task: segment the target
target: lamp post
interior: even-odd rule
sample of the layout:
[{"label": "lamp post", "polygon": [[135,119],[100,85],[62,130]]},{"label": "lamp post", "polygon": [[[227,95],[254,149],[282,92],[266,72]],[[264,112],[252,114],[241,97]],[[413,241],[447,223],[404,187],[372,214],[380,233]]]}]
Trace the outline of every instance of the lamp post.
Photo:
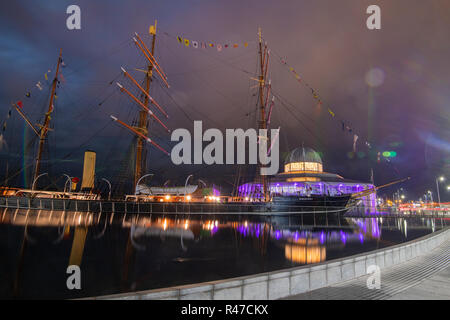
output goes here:
[{"label": "lamp post", "polygon": [[192,174],[190,175],[186,178],[185,185],[185,195],[184,193],[185,197],[185,201],[186,200],[187,186],[188,180],[194,175]]},{"label": "lamp post", "polygon": [[148,174],[147,174],[141,177],[137,182],[135,188],[135,196],[137,193],[137,186],[138,186],[140,181],[144,178],[148,176],[152,176],[155,174],[150,173]]},{"label": "lamp post", "polygon": [[436,178],[436,181],[437,193],[438,199],[438,203],[440,209],[441,206],[440,196],[439,187],[439,181],[441,181],[441,182],[445,180],[444,176],[440,176],[442,177]]},{"label": "lamp post", "polygon": [[109,187],[108,200],[110,200],[111,194],[111,185],[110,181],[104,178],[101,179],[107,183]]},{"label": "lamp post", "polygon": [[39,175],[34,179],[34,180],[32,184],[32,190],[36,189],[35,188],[35,184],[40,177],[49,174],[47,173],[43,173]]},{"label": "lamp post", "polygon": [[431,203],[433,203],[433,195],[431,190],[429,190],[426,192],[430,195]]}]

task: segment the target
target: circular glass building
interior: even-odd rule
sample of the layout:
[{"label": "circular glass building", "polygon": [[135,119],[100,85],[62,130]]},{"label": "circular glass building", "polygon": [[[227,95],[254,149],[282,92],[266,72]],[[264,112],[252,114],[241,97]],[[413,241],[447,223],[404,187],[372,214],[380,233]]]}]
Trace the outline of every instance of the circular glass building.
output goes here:
[{"label": "circular glass building", "polygon": [[[362,182],[346,179],[339,175],[334,173],[325,172],[321,157],[318,152],[310,148],[299,147],[289,152],[285,160],[284,167],[284,171],[276,175],[270,179],[269,191],[271,195],[283,196],[291,196],[295,195],[302,196],[307,196],[313,194],[322,194],[331,196],[361,192],[365,190],[374,188],[373,184],[368,182]],[[260,183],[256,182],[250,182],[239,186],[238,193],[240,197],[257,200],[262,198],[262,187]],[[375,206],[376,196],[374,192],[371,195],[362,199],[366,205]]]}]

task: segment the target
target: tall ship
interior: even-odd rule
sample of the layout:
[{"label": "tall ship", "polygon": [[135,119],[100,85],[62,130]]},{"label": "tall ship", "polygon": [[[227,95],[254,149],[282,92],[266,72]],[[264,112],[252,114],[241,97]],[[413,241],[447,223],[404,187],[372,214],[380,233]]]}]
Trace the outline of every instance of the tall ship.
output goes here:
[{"label": "tall ship", "polygon": [[[8,184],[8,175],[1,186],[0,206],[6,208],[52,210],[88,211],[135,213],[154,213],[207,214],[211,213],[274,214],[292,214],[310,212],[318,213],[327,212],[345,212],[350,207],[362,202],[366,205],[376,206],[376,187],[371,183],[363,183],[346,179],[337,174],[325,172],[322,160],[319,154],[312,149],[302,146],[291,151],[285,160],[283,172],[273,176],[259,175],[246,181],[237,172],[234,190],[228,195],[221,194],[215,185],[201,181],[197,184],[188,184],[192,175],[188,176],[183,185],[175,186],[148,186],[143,184],[144,179],[154,174],[148,173],[146,166],[147,146],[158,152],[168,155],[170,153],[154,140],[149,129],[149,124],[158,126],[169,134],[169,128],[165,122],[169,119],[168,112],[151,96],[151,89],[156,79],[166,90],[170,88],[167,76],[155,55],[156,35],[156,22],[150,29],[150,44],[137,33],[132,36],[133,43],[146,60],[146,68],[130,70],[120,67],[120,71],[126,82],[114,81],[121,94],[139,109],[138,122],[129,124],[113,114],[109,115],[112,121],[135,137],[134,152],[133,193],[112,196],[111,191],[112,187],[110,180],[102,179],[110,188],[106,194],[95,193],[96,163],[96,153],[90,150],[86,151],[84,157],[83,176],[81,180],[65,174],[64,190],[50,190],[40,187],[39,180],[48,173],[42,170],[42,159],[48,136],[52,134],[51,124],[57,92],[62,80],[61,69],[64,63],[61,50],[58,57],[55,74],[50,86],[50,96],[43,122],[36,125],[25,113],[22,107],[16,103],[12,105],[24,121],[24,125],[30,127],[37,138],[37,149],[33,164],[33,178],[28,188],[14,188]],[[273,105],[270,98],[271,82],[267,79],[270,52],[259,28],[257,41],[258,55],[258,73],[255,77],[258,101],[257,110],[257,129],[269,129]],[[134,73],[145,76],[141,80]],[[271,145],[270,137],[267,145]]]}]

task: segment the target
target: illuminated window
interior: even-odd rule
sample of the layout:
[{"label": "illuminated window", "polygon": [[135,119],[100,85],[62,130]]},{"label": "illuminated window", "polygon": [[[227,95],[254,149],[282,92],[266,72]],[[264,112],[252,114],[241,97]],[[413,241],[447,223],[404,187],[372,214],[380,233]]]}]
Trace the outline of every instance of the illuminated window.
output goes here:
[{"label": "illuminated window", "polygon": [[315,182],[320,181],[320,179],[316,177],[296,177],[292,178],[289,178],[285,181],[292,182]]},{"label": "illuminated window", "polygon": [[313,162],[292,162],[294,163],[289,163],[285,165],[285,173],[292,172],[312,171],[313,172],[323,172],[323,167],[321,163]]}]

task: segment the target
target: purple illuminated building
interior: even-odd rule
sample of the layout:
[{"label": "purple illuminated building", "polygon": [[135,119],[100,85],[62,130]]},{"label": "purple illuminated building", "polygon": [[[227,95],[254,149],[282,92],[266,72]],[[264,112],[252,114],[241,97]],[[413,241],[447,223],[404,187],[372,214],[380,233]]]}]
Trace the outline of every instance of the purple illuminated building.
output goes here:
[{"label": "purple illuminated building", "polygon": [[[310,148],[299,147],[290,152],[286,158],[283,172],[276,175],[270,179],[269,191],[271,195],[294,196],[292,195],[307,196],[314,194],[326,194],[330,196],[355,193],[374,188],[373,184],[365,182],[360,182],[346,179],[339,175],[323,171],[323,165],[321,157],[317,152]],[[261,183],[251,182],[239,186],[238,192],[240,197],[246,198],[250,201],[262,198],[262,187]],[[376,206],[376,194],[372,193],[371,195],[363,198],[362,199],[364,205],[374,207]]]}]

